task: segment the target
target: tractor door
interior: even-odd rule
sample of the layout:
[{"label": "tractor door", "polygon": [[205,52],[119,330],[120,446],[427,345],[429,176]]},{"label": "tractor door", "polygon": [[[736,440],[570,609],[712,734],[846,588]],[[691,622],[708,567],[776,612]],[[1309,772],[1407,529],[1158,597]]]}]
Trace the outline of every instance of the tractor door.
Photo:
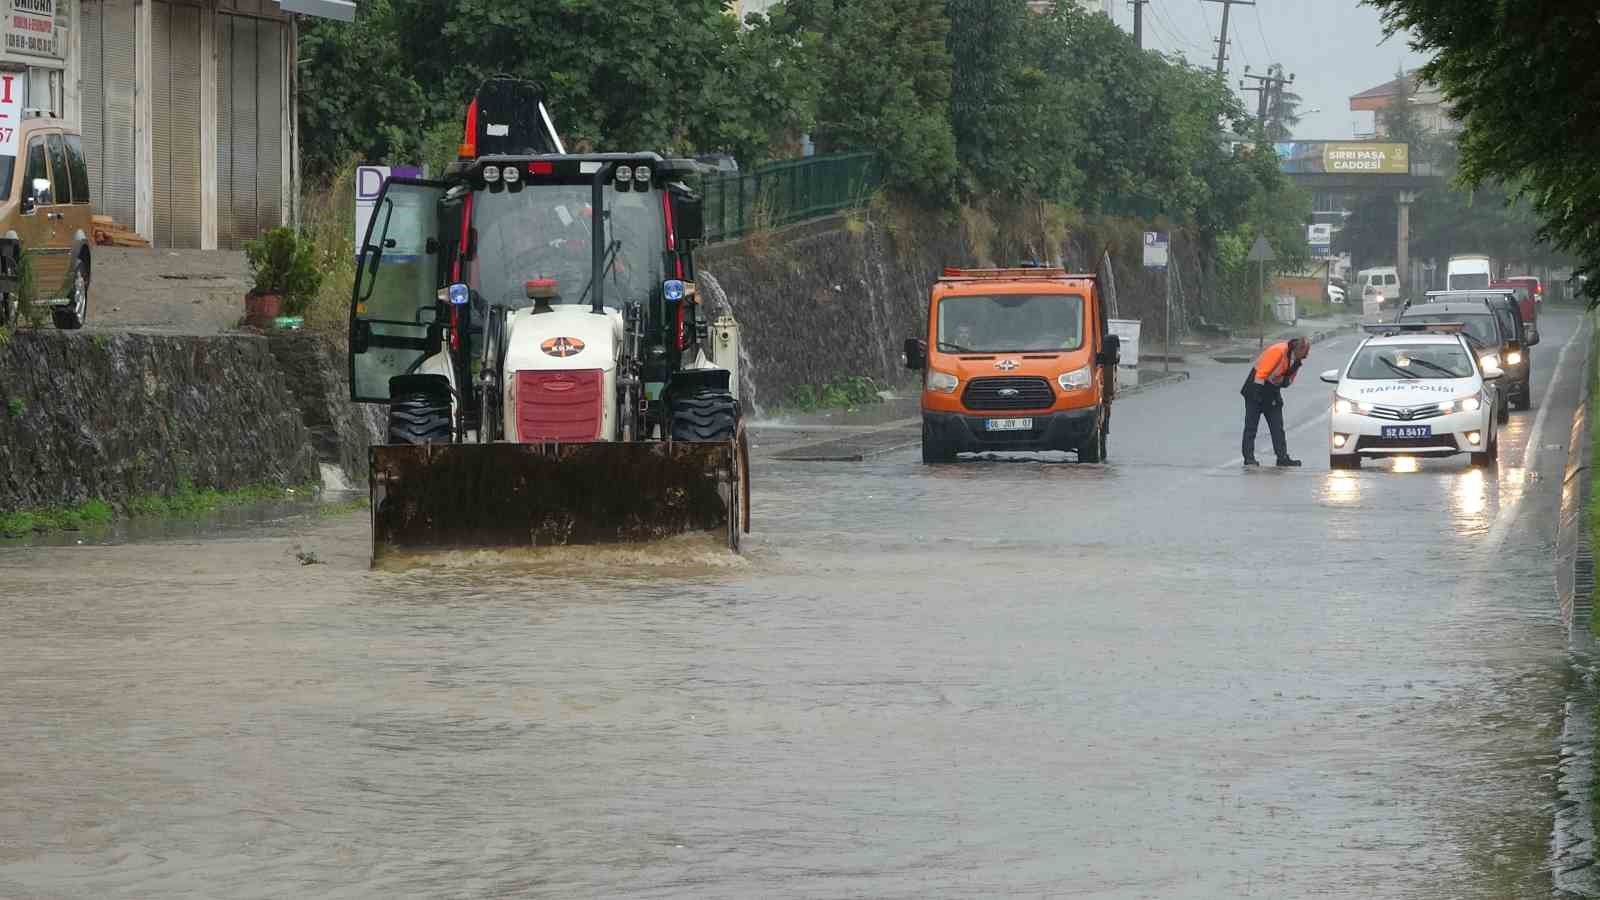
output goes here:
[{"label": "tractor door", "polygon": [[441,254],[447,241],[441,239],[440,201],[450,184],[391,177],[382,187],[361,247],[350,320],[350,380],[353,401],[387,403],[390,398],[390,378],[415,372],[427,358],[442,351],[448,320],[437,299],[442,282]]}]

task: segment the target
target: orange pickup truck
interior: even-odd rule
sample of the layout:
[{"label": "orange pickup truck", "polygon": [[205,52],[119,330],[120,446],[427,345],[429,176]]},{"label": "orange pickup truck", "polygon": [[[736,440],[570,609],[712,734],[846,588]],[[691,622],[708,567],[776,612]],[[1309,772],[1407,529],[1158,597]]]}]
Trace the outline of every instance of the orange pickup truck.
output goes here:
[{"label": "orange pickup truck", "polygon": [[1080,462],[1102,462],[1106,457],[1120,339],[1108,332],[1107,312],[1098,277],[1054,268],[1034,267],[1007,269],[946,269],[931,290],[926,335],[905,341],[906,367],[924,372],[922,399],[922,452],[924,463],[951,462],[960,452],[1075,451]]}]

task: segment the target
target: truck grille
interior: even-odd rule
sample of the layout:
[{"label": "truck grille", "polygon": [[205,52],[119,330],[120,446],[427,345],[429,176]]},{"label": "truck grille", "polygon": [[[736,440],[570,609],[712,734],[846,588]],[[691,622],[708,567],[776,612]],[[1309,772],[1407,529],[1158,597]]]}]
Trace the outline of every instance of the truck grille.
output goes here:
[{"label": "truck grille", "polygon": [[1047,380],[1040,377],[1009,376],[978,378],[970,381],[962,394],[962,403],[968,410],[1018,410],[1047,408],[1054,404],[1055,394]]},{"label": "truck grille", "polygon": [[544,442],[589,442],[599,438],[603,419],[603,372],[598,370],[537,371],[522,370],[516,373],[516,440],[523,443]]}]

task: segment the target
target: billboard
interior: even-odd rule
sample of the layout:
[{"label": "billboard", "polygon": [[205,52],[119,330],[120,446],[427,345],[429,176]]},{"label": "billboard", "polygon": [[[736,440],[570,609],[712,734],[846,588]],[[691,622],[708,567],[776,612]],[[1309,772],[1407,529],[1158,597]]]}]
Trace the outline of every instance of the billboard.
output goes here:
[{"label": "billboard", "polygon": [[1406,175],[1410,174],[1409,145],[1401,143],[1310,141],[1278,143],[1274,145],[1283,172],[1294,174],[1319,174]]}]

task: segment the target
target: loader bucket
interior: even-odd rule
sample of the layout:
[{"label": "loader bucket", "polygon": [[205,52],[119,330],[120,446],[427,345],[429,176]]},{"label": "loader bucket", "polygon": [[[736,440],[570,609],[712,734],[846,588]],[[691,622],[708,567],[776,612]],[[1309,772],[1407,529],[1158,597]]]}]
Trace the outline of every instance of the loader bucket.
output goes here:
[{"label": "loader bucket", "polygon": [[687,532],[712,531],[727,535],[730,547],[737,548],[738,536],[748,519],[740,514],[746,498],[742,443],[596,443],[560,444],[451,444],[374,446],[370,448],[373,562],[398,552],[648,541]]}]

